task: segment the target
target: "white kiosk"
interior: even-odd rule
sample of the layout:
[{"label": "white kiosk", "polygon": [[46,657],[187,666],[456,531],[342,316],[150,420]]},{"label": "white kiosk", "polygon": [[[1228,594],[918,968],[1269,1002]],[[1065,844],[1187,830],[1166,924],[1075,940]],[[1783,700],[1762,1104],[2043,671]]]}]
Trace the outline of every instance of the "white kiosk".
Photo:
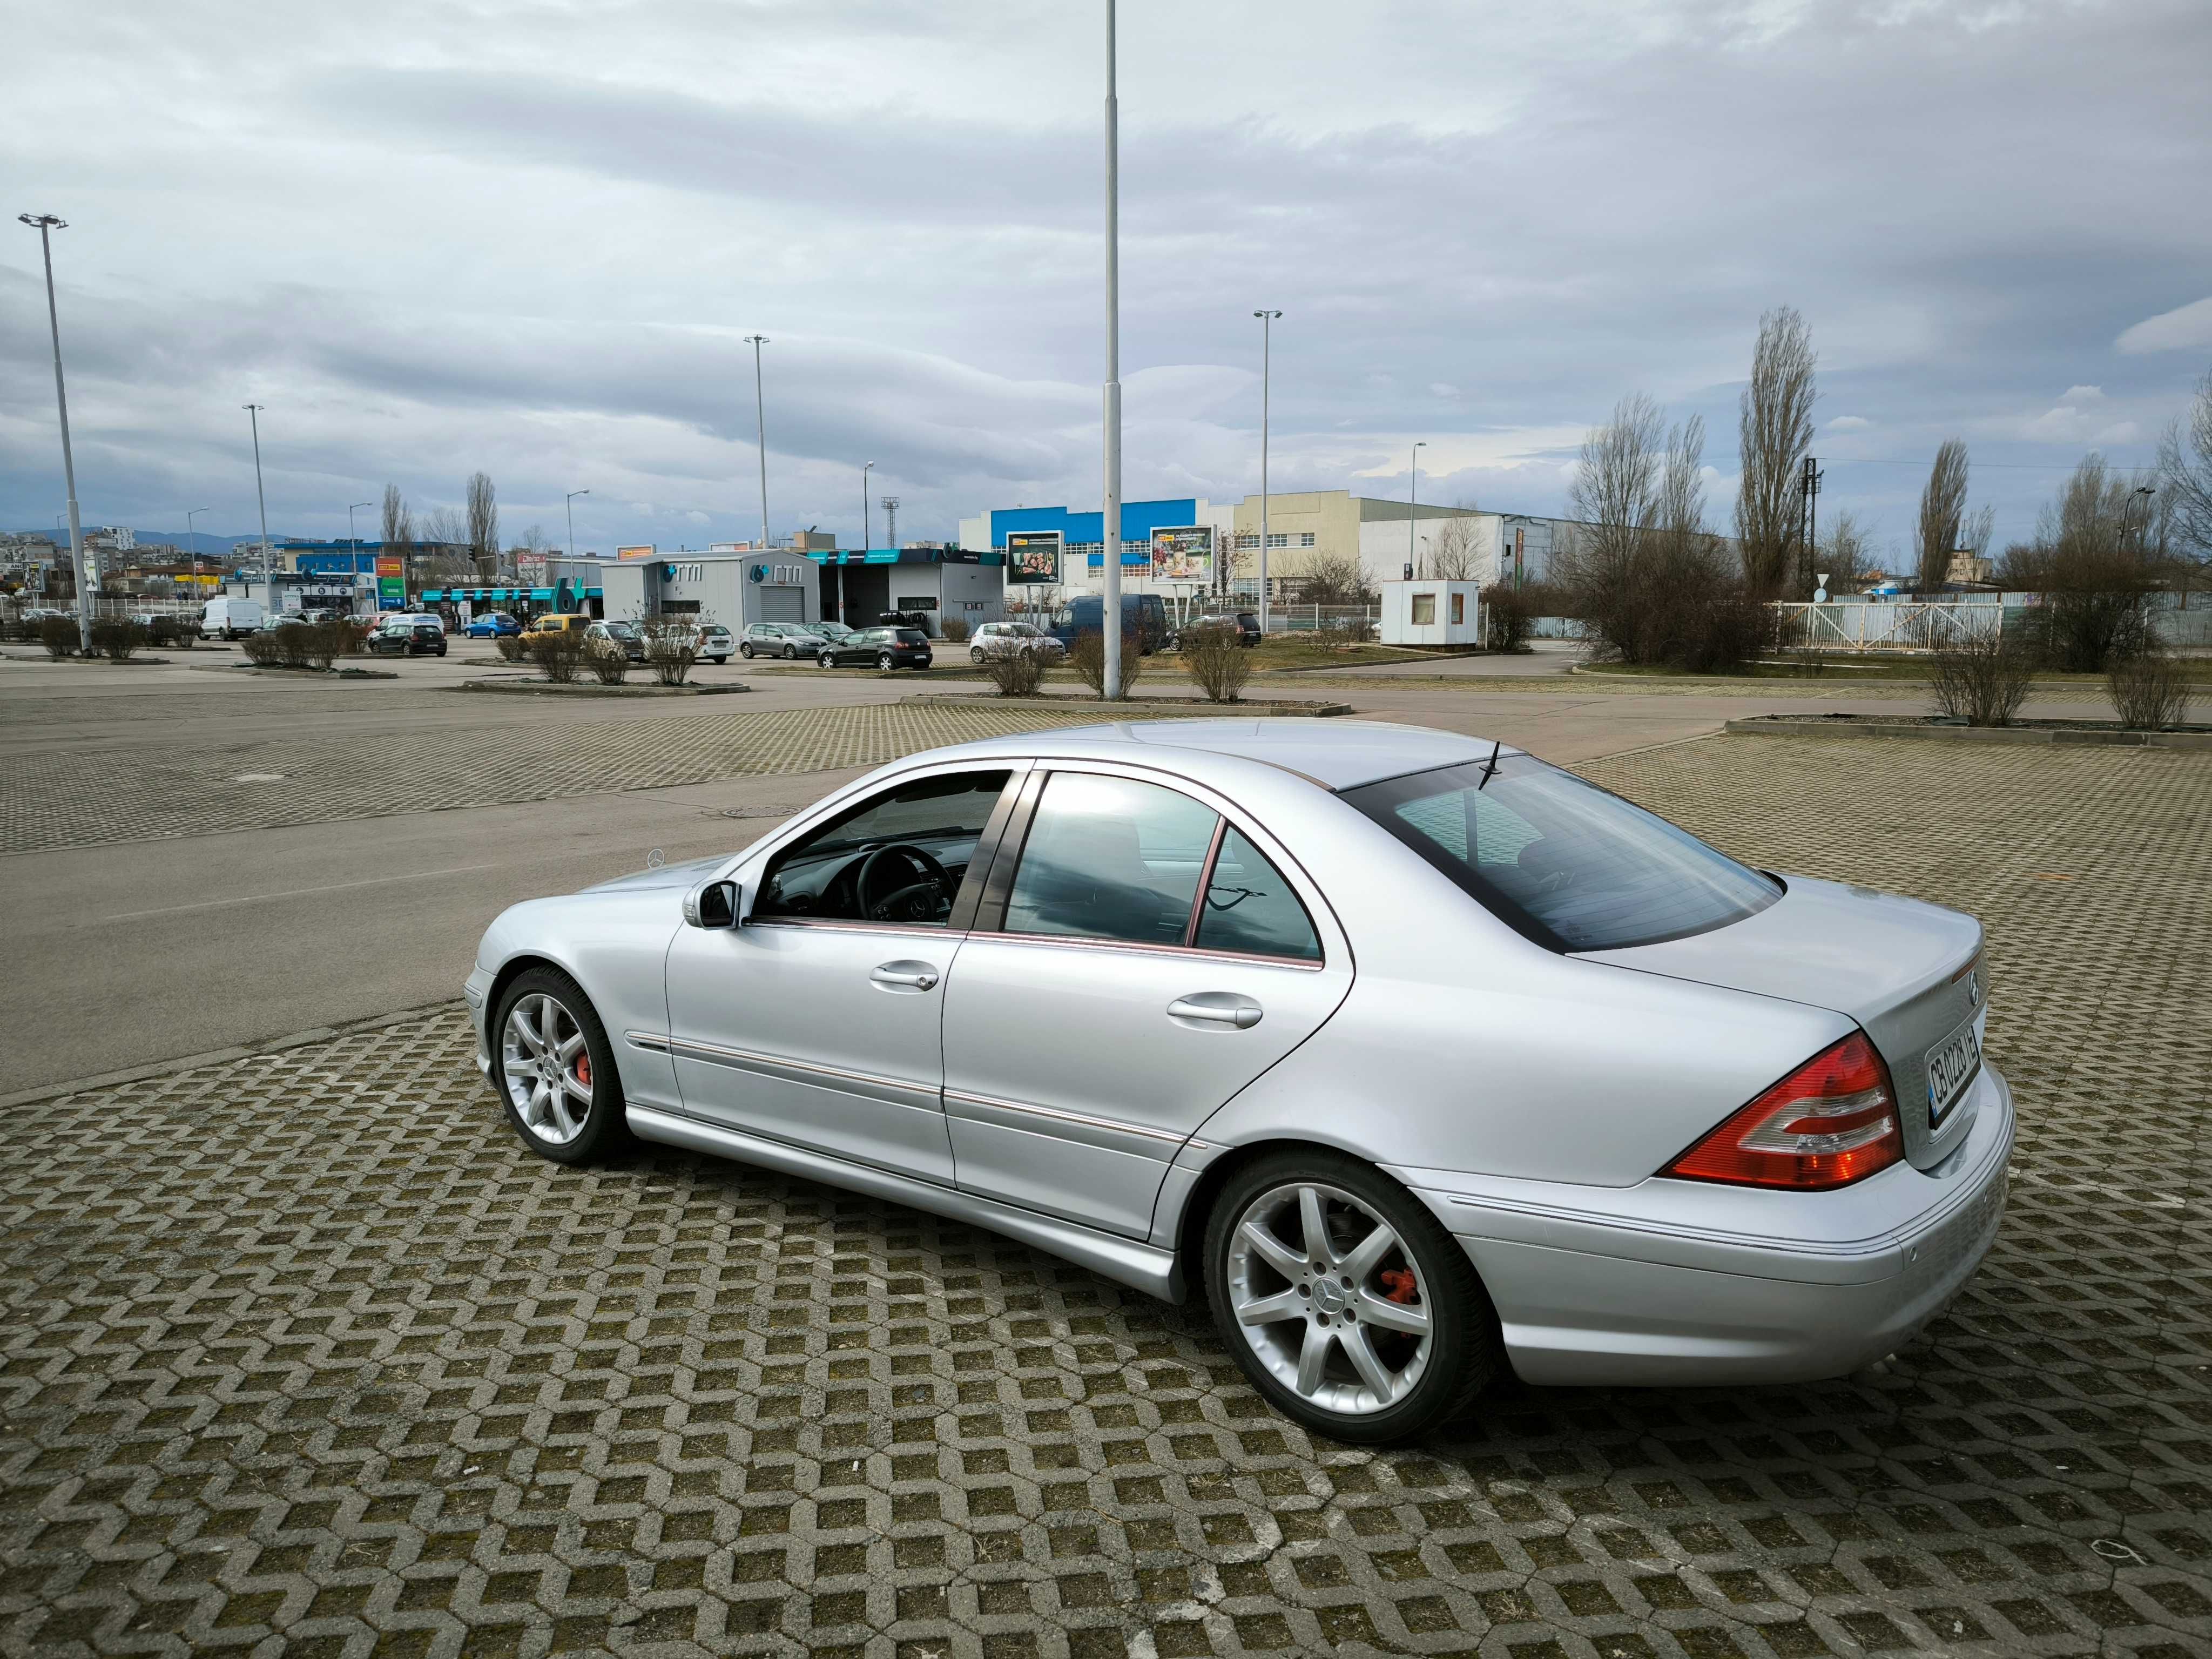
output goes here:
[{"label": "white kiosk", "polygon": [[1479,584],[1472,580],[1390,580],[1381,583],[1380,640],[1384,644],[1418,646],[1477,646],[1481,641]]}]

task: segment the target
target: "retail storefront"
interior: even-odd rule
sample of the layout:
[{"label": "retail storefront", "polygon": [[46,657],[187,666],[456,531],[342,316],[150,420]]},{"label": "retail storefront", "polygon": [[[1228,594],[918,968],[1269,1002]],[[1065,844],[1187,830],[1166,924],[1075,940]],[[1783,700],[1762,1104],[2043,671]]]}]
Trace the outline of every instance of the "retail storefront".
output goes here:
[{"label": "retail storefront", "polygon": [[635,618],[659,615],[690,616],[737,630],[757,622],[805,623],[819,618],[817,574],[806,555],[788,550],[684,551],[665,556],[652,547],[622,549],[618,559],[601,562],[605,617]]},{"label": "retail storefront", "polygon": [[819,568],[821,616],[856,629],[874,626],[884,615],[894,613],[923,618],[932,636],[941,636],[945,619],[961,620],[971,630],[980,623],[1004,620],[1005,554],[999,550],[912,548],[808,553],[805,556]]}]

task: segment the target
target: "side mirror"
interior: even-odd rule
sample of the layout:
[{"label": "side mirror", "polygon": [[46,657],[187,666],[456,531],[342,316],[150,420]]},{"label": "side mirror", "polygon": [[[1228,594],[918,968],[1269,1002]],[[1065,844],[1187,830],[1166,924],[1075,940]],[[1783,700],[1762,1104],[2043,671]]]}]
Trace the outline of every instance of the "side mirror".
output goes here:
[{"label": "side mirror", "polygon": [[740,888],[736,881],[725,879],[706,882],[686,895],[683,906],[684,920],[691,927],[713,929],[730,929],[737,926]]}]

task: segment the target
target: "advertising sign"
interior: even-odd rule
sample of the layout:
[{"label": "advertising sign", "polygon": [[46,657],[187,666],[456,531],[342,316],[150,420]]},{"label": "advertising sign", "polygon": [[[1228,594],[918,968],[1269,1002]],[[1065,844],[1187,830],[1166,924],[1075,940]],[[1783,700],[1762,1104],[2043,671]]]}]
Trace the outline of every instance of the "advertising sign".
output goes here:
[{"label": "advertising sign", "polygon": [[1060,581],[1063,537],[1060,532],[1009,532],[1006,538],[1006,580],[1010,585],[1056,585]]},{"label": "advertising sign", "polygon": [[653,544],[620,546],[617,549],[617,558],[622,561],[650,560],[655,556],[658,548]]},{"label": "advertising sign", "polygon": [[1151,537],[1152,573],[1155,580],[1211,586],[1214,570],[1214,532],[1212,526],[1156,527]]},{"label": "advertising sign", "polygon": [[380,607],[389,602],[394,605],[404,605],[405,596],[403,560],[398,555],[379,555],[376,559],[376,573]]},{"label": "advertising sign", "polygon": [[550,558],[548,555],[526,553],[516,556],[517,580],[523,586],[534,588],[550,586]]}]

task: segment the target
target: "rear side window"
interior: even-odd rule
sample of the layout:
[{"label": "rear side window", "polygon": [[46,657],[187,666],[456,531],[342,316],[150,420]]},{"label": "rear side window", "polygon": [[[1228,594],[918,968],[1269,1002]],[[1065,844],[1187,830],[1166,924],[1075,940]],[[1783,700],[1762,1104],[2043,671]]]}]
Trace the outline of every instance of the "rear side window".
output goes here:
[{"label": "rear side window", "polygon": [[1707,932],[1756,914],[1780,896],[1778,885],[1652,813],[1528,756],[1501,759],[1493,774],[1481,763],[1443,769],[1346,791],[1345,798],[1526,937],[1556,951],[1625,949]]},{"label": "rear side window", "polygon": [[1194,944],[1202,948],[1318,962],[1322,956],[1318,938],[1301,902],[1280,873],[1237,830],[1225,828],[1200,910]]}]

